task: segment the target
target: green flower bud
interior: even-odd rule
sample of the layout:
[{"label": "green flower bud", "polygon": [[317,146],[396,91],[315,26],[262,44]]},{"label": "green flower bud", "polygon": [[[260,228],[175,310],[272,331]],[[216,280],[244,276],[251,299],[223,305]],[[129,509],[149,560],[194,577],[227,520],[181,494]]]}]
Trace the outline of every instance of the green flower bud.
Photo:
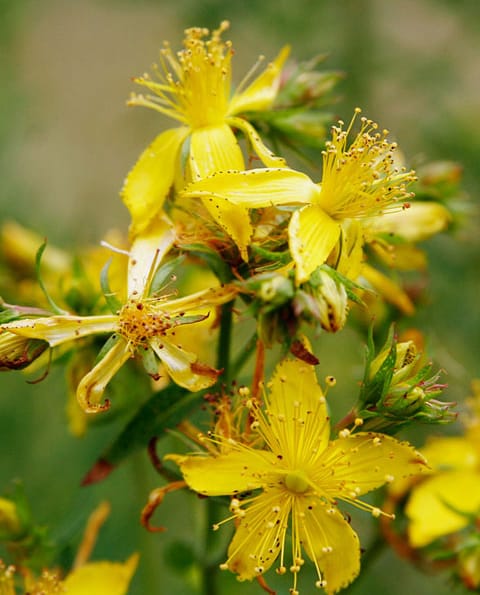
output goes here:
[{"label": "green flower bud", "polygon": [[454,403],[438,401],[436,397],[442,392],[446,385],[438,383],[439,373],[430,376],[432,364],[424,362],[413,341],[397,342],[392,328],[385,344],[376,356],[371,336],[367,349],[367,359],[364,379],[357,404],[346,419],[359,418],[365,420],[362,429],[394,433],[403,426],[413,421],[420,421],[430,423],[445,423],[455,420],[456,414],[451,410]]}]

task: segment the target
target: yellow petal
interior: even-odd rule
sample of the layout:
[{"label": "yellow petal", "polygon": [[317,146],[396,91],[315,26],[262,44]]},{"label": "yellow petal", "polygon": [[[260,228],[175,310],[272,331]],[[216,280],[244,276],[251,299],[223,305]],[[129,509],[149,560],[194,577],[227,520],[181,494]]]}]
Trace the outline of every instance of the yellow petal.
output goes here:
[{"label": "yellow petal", "polygon": [[297,211],[292,215],[289,226],[289,243],[291,253],[297,267],[296,272],[297,284],[303,283],[308,280],[312,272],[319,266],[325,262],[340,237],[340,224],[333,220],[319,205],[309,205]]},{"label": "yellow petal", "polygon": [[185,350],[178,346],[173,344],[169,338],[164,338],[165,340],[158,338],[150,340],[150,345],[158,357],[162,362],[169,375],[175,383],[191,391],[198,391],[208,387],[215,383],[218,378],[218,374],[216,370],[205,365],[198,363],[196,354]]},{"label": "yellow petal", "polygon": [[415,201],[410,204],[410,207],[396,212],[383,214],[372,222],[376,231],[391,233],[400,236],[408,241],[413,242],[422,241],[442,231],[447,228],[452,219],[450,212],[441,204],[434,202],[427,202]]},{"label": "yellow petal", "polygon": [[122,338],[119,339],[98,363],[94,367],[88,374],[83,377],[77,388],[77,398],[79,403],[83,410],[90,413],[97,412],[101,407],[100,403],[105,389],[107,385],[116,373],[131,356],[131,352],[126,341]]},{"label": "yellow petal", "polygon": [[252,147],[254,154],[258,156],[262,162],[266,167],[279,168],[286,167],[286,162],[284,158],[277,156],[264,144],[255,128],[246,120],[236,117],[229,117],[227,121],[230,125],[241,130],[244,134]]},{"label": "yellow petal", "polygon": [[409,529],[409,537],[411,544],[415,547],[422,547],[439,537],[459,530],[469,524],[469,519],[461,514],[455,513],[453,509],[469,514],[476,514],[480,508],[480,474],[470,471],[451,471],[428,479],[413,489],[412,493],[406,507],[406,514],[410,520]]},{"label": "yellow petal", "polygon": [[253,234],[253,230],[247,208],[238,205],[232,204],[227,200],[216,197],[209,197],[202,200],[209,213],[216,222],[235,243],[243,260],[248,262],[248,248]]},{"label": "yellow petal", "polygon": [[360,547],[358,537],[349,524],[337,508],[316,498],[298,498],[296,508],[299,525],[299,535],[308,556],[318,564],[322,575],[322,580],[327,583],[323,588],[328,595],[335,593],[353,581],[360,571]]},{"label": "yellow petal", "polygon": [[243,91],[235,93],[229,103],[228,115],[232,115],[247,111],[261,111],[268,110],[274,102],[278,90],[282,68],[290,52],[290,46],[284,46],[279,53],[275,60],[269,64],[265,70]]},{"label": "yellow petal", "polygon": [[240,580],[251,579],[269,569],[283,548],[293,498],[283,489],[273,488],[262,493],[251,502],[240,522],[228,549],[228,559],[226,564],[230,570],[238,574]]},{"label": "yellow petal", "polygon": [[191,489],[201,494],[210,496],[231,495],[240,494],[261,487],[265,481],[265,469],[273,468],[276,456],[269,452],[257,450],[245,450],[234,450],[216,457],[196,455],[185,456],[170,454],[165,457],[166,460],[173,460],[180,468],[185,480]]},{"label": "yellow petal", "polygon": [[173,182],[181,145],[189,133],[189,129],[185,127],[181,127],[168,130],[159,135],[141,155],[137,162],[128,174],[121,192],[122,198],[132,217],[131,232],[134,237],[142,232],[152,219],[162,208],[165,199]]},{"label": "yellow petal", "polygon": [[406,443],[386,435],[373,433],[359,433],[332,441],[322,456],[322,468],[317,471],[323,478],[326,466],[332,471],[328,479],[323,479],[323,484],[328,494],[333,498],[353,499],[372,490],[392,481],[421,473],[426,469],[425,459],[413,447]]},{"label": "yellow petal", "polygon": [[109,562],[105,561],[93,562],[88,563],[76,569],[68,575],[64,582],[65,589],[68,595],[126,595],[131,579],[136,569],[138,562],[138,554],[133,554],[126,562],[122,563]]},{"label": "yellow petal", "polygon": [[215,287],[200,291],[171,301],[159,302],[159,310],[173,315],[193,309],[195,310],[209,308],[226,303],[234,298],[239,291],[233,286],[226,285],[219,287]]},{"label": "yellow petal", "polygon": [[190,139],[189,165],[191,173],[191,177],[193,180],[206,177],[218,171],[232,169],[244,169],[244,161],[242,153],[234,134],[227,124],[221,124],[217,126],[212,126],[196,129],[192,131]]},{"label": "yellow petal", "polygon": [[[303,452],[298,444],[306,444],[305,456],[308,461],[311,457],[311,451],[310,446],[314,443],[316,451],[321,452],[328,444],[330,433],[330,428],[325,399],[317,380],[314,367],[296,359],[284,359],[276,368],[269,386],[269,396],[265,398],[271,430],[266,437],[270,437],[270,443],[274,440],[279,444],[269,444],[273,451],[282,453],[286,465],[294,468],[302,465],[302,456]],[[306,438],[304,443],[299,436],[299,432],[303,433]],[[298,419],[303,419],[304,424],[299,428]]]},{"label": "yellow petal", "polygon": [[205,198],[212,197],[225,199],[233,204],[243,206],[247,208],[257,208],[286,205],[307,204],[315,200],[319,192],[318,186],[306,175],[291,169],[282,168],[278,169],[256,169],[245,171],[236,171],[220,172],[191,184],[187,188],[184,195],[193,198],[198,197]]},{"label": "yellow petal", "polygon": [[88,317],[76,316],[54,316],[35,319],[23,319],[1,325],[2,329],[24,337],[46,340],[52,347],[71,340],[75,340],[89,335],[111,333],[116,329],[117,319],[116,315],[105,315],[103,316],[92,316]]},{"label": "yellow petal", "polygon": [[341,236],[341,240],[337,246],[337,250],[334,250],[328,262],[340,273],[352,280],[356,280],[362,271],[364,258],[363,247],[364,243],[363,230],[362,225],[356,220],[351,219],[344,221],[341,225],[342,231]]},{"label": "yellow petal", "polygon": [[401,287],[381,272],[367,264],[364,264],[362,271],[362,275],[379,294],[383,296],[385,300],[391,303],[401,310],[405,314],[410,316],[414,314],[415,310],[415,306],[409,297],[401,288]]},{"label": "yellow petal", "polygon": [[446,470],[472,470],[480,466],[480,453],[472,442],[462,437],[452,436],[447,437],[435,437],[430,439],[422,449],[422,453],[427,460],[429,465],[435,470],[443,471]]},{"label": "yellow petal", "polygon": [[131,247],[130,252],[128,268],[128,296],[137,298],[145,297],[149,290],[149,286],[156,269],[172,246],[175,239],[175,231],[171,222],[164,216],[153,219],[140,236],[136,237]]}]

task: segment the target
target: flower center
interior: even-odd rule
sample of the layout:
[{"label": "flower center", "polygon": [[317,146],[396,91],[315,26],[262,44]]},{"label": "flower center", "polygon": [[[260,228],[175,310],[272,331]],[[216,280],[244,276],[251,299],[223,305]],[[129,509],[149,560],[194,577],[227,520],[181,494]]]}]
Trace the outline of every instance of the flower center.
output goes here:
[{"label": "flower center", "polygon": [[288,473],[284,478],[284,483],[287,489],[296,494],[302,494],[306,492],[310,487],[310,483],[307,476],[304,471],[300,470],[295,470]]},{"label": "flower center", "polygon": [[143,301],[131,300],[124,305],[119,314],[118,332],[134,347],[147,343],[150,338],[157,336],[165,335],[166,331],[172,327],[174,323],[169,315],[165,312],[154,309],[147,303]]}]

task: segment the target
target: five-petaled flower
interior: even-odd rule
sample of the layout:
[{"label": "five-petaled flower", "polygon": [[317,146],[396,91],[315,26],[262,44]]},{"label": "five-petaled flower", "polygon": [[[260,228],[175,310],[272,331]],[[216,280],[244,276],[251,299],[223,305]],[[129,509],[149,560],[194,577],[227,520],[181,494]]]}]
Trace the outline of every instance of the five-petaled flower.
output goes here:
[{"label": "five-petaled flower", "polygon": [[[233,54],[231,43],[222,41],[221,36],[230,24],[226,21],[205,40],[209,29],[199,28],[186,29],[183,49],[175,55],[167,43],[160,53],[160,67],[155,69],[156,80],[146,74],[133,80],[153,93],[148,96],[133,94],[128,104],[149,107],[179,122],[180,126],[163,131],[142,154],[126,178],[122,193],[122,197],[132,217],[132,235],[140,234],[162,207],[172,185],[183,187],[184,182],[211,174],[216,171],[228,169],[244,169],[244,158],[233,129],[242,131],[257,156],[269,167],[281,167],[285,165],[284,159],[273,155],[263,143],[255,129],[241,113],[271,109],[280,83],[281,70],[290,50],[286,46],[257,78],[249,82],[249,76],[231,94],[231,61]],[[247,209],[235,208],[226,201],[219,208],[205,204],[214,219],[231,234],[244,255],[251,232]]]},{"label": "five-petaled flower", "polygon": [[[325,262],[343,234],[348,234],[348,227],[342,224],[352,219],[371,218],[392,210],[399,210],[409,205],[406,201],[413,196],[406,189],[406,185],[415,179],[414,173],[396,165],[394,158],[396,144],[387,139],[388,131],[377,132],[378,125],[362,116],[360,130],[350,143],[349,138],[356,115],[361,111],[357,109],[348,128],[344,131],[342,122],[332,128],[332,139],[326,143],[326,148],[323,154],[323,170],[321,183],[314,183],[306,174],[287,168],[270,168],[215,173],[202,180],[195,181],[186,188],[185,196],[203,198],[205,202],[217,205],[227,201],[236,206],[247,208],[261,208],[271,206],[302,206],[291,215],[288,231],[290,252],[296,265],[297,283],[305,282],[316,268]],[[227,228],[227,232],[237,241],[232,231]]]},{"label": "five-petaled flower", "polygon": [[[285,574],[288,567],[293,576],[292,595],[297,593],[297,576],[304,562],[302,550],[312,559],[318,575],[316,585],[331,594],[346,586],[357,576],[360,566],[360,549],[358,537],[337,506],[338,499],[368,511],[375,517],[383,514],[381,510],[360,500],[360,496],[393,480],[419,473],[425,465],[424,460],[411,446],[386,435],[367,432],[352,434],[345,430],[337,439],[330,441],[330,426],[325,397],[317,382],[314,369],[299,360],[285,359],[278,365],[265,398],[264,409],[253,399],[248,400],[250,429],[250,441],[221,435],[211,435],[211,440],[219,445],[218,451],[207,455],[195,454],[186,456],[171,454],[166,457],[178,464],[189,487],[200,494],[209,496],[230,495],[232,516],[237,522],[235,535],[229,547],[227,561],[221,566],[236,572],[240,580],[253,578],[266,572],[279,556],[278,573]],[[289,525],[291,529],[291,563],[287,563],[286,538]]]},{"label": "five-petaled flower", "polygon": [[175,328],[181,325],[204,320],[207,314],[197,314],[199,309],[211,308],[231,300],[237,292],[228,286],[212,288],[184,297],[170,299],[166,297],[151,295],[151,287],[154,274],[163,257],[171,247],[175,237],[173,229],[168,221],[160,219],[133,242],[129,255],[127,300],[116,313],[93,316],[59,315],[47,317],[25,318],[0,325],[0,332],[6,333],[13,343],[20,336],[27,340],[32,339],[46,341],[51,347],[96,334],[108,334],[112,335],[98,362],[81,380],[77,389],[77,399],[86,412],[94,412],[107,408],[109,403],[100,404],[106,386],[125,362],[137,353],[144,355],[148,352],[162,362],[169,375],[175,383],[192,391],[200,390],[211,385],[217,380],[218,372],[212,368],[197,362],[197,356],[178,345],[175,338]]}]

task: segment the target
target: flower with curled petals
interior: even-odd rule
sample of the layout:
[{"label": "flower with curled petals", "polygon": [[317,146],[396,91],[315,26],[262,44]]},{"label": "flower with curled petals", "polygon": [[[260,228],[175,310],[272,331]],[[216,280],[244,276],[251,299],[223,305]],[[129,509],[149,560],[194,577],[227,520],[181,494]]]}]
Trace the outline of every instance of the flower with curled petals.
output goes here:
[{"label": "flower with curled petals", "polygon": [[[314,563],[318,577],[316,586],[332,594],[349,584],[360,571],[360,549],[358,537],[336,505],[341,500],[379,517],[383,511],[360,500],[360,496],[396,478],[419,473],[425,464],[423,458],[409,445],[382,434],[343,431],[337,439],[330,441],[330,424],[324,395],[317,382],[313,368],[298,360],[286,359],[278,365],[266,395],[264,408],[251,399],[248,403],[251,441],[213,435],[210,439],[220,447],[206,455],[167,455],[178,464],[188,486],[200,494],[208,496],[230,495],[232,516],[236,521],[236,531],[228,551],[228,558],[222,566],[238,574],[239,580],[250,579],[265,573],[279,557],[278,573],[283,574],[289,570],[293,575],[292,595],[297,593],[297,575],[304,563],[303,550]],[[291,528],[291,563],[286,562],[287,527]]]},{"label": "flower with curled petals", "polygon": [[[232,299],[237,291],[227,286],[210,288],[184,297],[170,298],[152,293],[152,283],[154,274],[163,258],[172,246],[175,236],[171,223],[161,218],[134,241],[129,253],[129,258],[126,301],[115,313],[91,316],[80,316],[68,314],[33,318],[22,318],[0,325],[0,337],[4,333],[9,341],[16,341],[19,336],[25,339],[45,341],[51,348],[89,336],[100,334],[110,335],[97,363],[81,380],[77,388],[77,398],[82,408],[90,414],[108,408],[109,402],[101,403],[106,386],[126,361],[138,355],[142,356],[149,373],[154,377],[158,372],[157,360],[161,361],[169,376],[175,383],[192,391],[197,391],[212,385],[218,378],[217,370],[198,362],[196,354],[184,349],[175,339],[175,330],[180,325],[195,323],[205,319],[209,310]],[[198,309],[207,309],[207,313],[199,315]]]},{"label": "flower with curled petals", "polygon": [[[270,110],[278,91],[282,67],[289,53],[288,47],[283,48],[275,60],[267,65],[264,71],[248,83],[250,76],[232,94],[231,75],[232,43],[220,38],[230,24],[225,20],[207,39],[210,30],[196,27],[185,30],[184,48],[175,54],[167,43],[160,53],[160,64],[155,69],[153,77],[148,74],[135,78],[135,82],[148,90],[150,95],[132,94],[129,104],[151,108],[178,122],[180,126],[163,131],[144,151],[126,178],[122,191],[122,197],[132,217],[131,231],[134,236],[141,232],[162,206],[172,186],[177,185],[183,187],[184,182],[203,177],[217,171],[228,169],[243,169],[245,165],[243,155],[233,130],[239,130],[244,134],[253,150],[265,165],[271,167],[282,167],[286,164],[282,158],[274,156],[263,143],[255,129],[242,114],[246,112]],[[235,240],[244,255],[252,232],[247,210],[225,202],[214,209],[209,203],[205,205],[210,214]]]}]

